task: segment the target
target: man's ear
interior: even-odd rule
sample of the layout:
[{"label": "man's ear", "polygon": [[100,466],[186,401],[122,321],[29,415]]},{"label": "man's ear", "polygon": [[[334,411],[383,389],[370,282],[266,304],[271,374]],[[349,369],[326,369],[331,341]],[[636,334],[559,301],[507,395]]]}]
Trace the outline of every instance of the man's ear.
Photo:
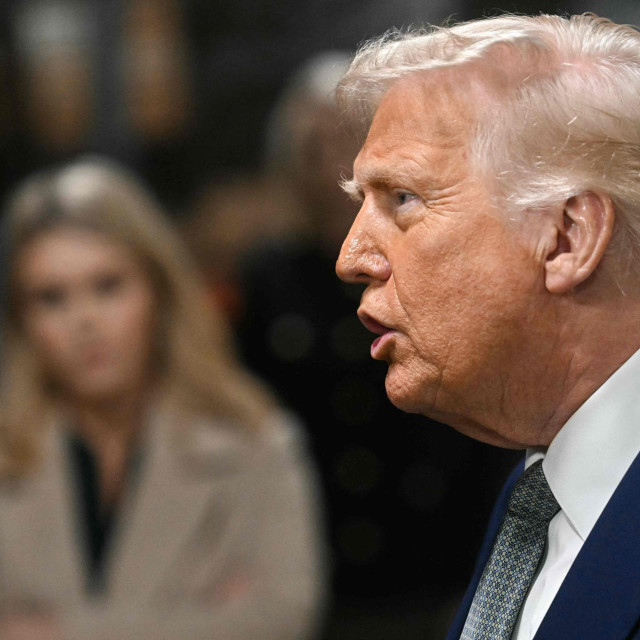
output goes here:
[{"label": "man's ear", "polygon": [[590,277],[602,259],[611,237],[615,219],[615,207],[609,195],[593,192],[584,192],[568,199],[564,204],[562,216],[556,223],[557,242],[555,247],[547,256],[545,264],[545,286],[550,293],[566,293]]}]

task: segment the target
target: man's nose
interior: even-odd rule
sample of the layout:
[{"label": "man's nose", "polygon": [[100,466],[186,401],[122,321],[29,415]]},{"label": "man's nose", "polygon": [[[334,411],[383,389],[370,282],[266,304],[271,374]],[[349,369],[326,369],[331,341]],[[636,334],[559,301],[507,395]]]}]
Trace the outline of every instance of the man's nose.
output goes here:
[{"label": "man's nose", "polygon": [[375,281],[385,281],[391,276],[391,267],[385,255],[380,242],[376,240],[363,217],[361,211],[356,218],[342,246],[336,265],[336,272],[339,278],[349,283],[364,283],[369,284]]}]

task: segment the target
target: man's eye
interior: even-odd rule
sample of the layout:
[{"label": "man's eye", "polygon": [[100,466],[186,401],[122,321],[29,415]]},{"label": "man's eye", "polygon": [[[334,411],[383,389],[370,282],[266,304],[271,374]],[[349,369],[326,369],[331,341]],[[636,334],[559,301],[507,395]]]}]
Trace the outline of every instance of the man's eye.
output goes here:
[{"label": "man's eye", "polygon": [[395,193],[400,206],[404,205],[418,197],[417,195],[411,192],[405,191],[399,191]]}]

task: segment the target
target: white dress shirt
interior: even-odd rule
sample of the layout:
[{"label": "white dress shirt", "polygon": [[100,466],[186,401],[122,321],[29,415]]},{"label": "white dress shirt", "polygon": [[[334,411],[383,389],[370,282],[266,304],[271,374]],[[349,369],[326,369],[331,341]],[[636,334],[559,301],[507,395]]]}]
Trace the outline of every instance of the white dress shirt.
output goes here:
[{"label": "white dress shirt", "polygon": [[584,542],[640,449],[640,350],[617,370],[577,411],[561,429],[546,451],[535,449],[527,450],[526,467],[543,457],[543,468],[551,489],[562,510],[550,522],[545,554],[520,613],[512,638],[514,640],[531,640],[536,632]]}]

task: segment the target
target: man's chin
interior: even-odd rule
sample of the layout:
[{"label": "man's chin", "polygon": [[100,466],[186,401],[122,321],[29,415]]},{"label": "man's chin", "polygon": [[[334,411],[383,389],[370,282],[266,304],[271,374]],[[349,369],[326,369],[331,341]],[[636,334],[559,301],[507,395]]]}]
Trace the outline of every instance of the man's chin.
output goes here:
[{"label": "man's chin", "polygon": [[475,421],[457,410],[449,411],[442,407],[436,407],[433,401],[433,394],[429,392],[429,388],[414,388],[397,384],[397,380],[391,377],[388,372],[385,384],[388,398],[394,406],[404,412],[422,415],[430,419],[448,426],[465,435],[481,442],[502,448],[513,449],[521,449],[526,448],[526,444],[512,440],[499,432]]},{"label": "man's chin", "polygon": [[397,380],[390,367],[385,380],[385,387],[387,395],[391,403],[397,408],[404,412],[427,415],[425,411],[426,407],[424,392],[418,390]]},{"label": "man's chin", "polygon": [[415,381],[415,377],[410,376],[395,363],[390,366],[385,379],[385,389],[390,402],[397,408],[406,413],[419,414],[436,421],[449,426],[476,439],[485,440],[477,435],[477,430],[483,433],[485,429],[480,427],[459,411],[460,406],[450,407],[444,407],[440,403],[436,403],[436,399],[443,400],[443,393],[437,399],[437,385],[429,378],[421,379],[420,383]]}]

